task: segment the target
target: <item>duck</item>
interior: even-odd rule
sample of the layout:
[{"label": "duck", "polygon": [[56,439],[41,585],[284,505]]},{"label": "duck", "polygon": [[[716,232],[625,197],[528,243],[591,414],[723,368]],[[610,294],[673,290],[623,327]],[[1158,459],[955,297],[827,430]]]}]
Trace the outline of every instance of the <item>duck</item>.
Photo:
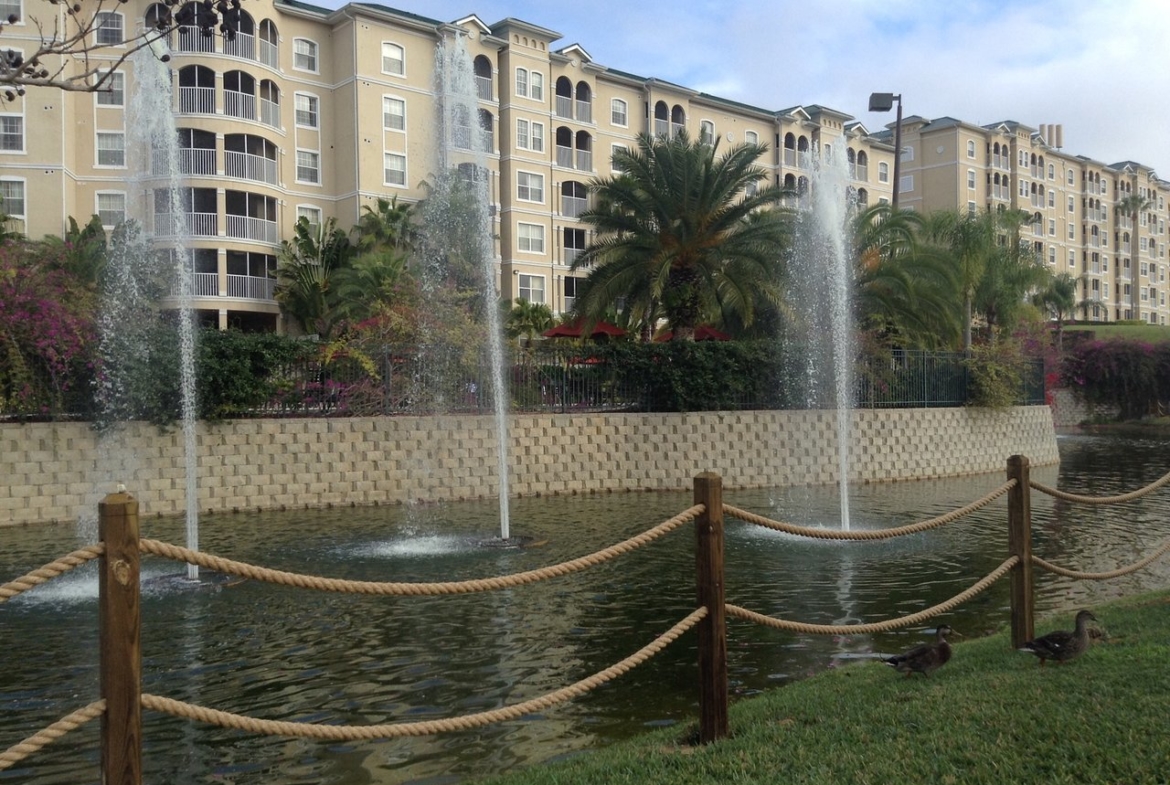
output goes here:
[{"label": "duck", "polygon": [[1080,610],[1075,617],[1075,627],[1073,631],[1057,630],[1024,643],[1019,651],[1030,653],[1039,658],[1041,668],[1050,659],[1058,663],[1070,661],[1080,655],[1089,647],[1090,633],[1086,623],[1098,620],[1090,610]]},{"label": "duck", "polygon": [[951,645],[946,640],[946,635],[960,635],[945,623],[936,629],[936,640],[932,643],[916,646],[901,654],[882,659],[882,661],[899,672],[905,673],[909,679],[916,671],[926,677],[950,660],[952,653]]}]

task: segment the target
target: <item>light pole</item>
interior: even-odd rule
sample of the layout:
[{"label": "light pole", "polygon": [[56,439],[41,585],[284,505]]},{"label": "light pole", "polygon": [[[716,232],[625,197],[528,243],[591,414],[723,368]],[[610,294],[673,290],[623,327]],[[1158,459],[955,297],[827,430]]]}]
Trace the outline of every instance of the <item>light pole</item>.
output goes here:
[{"label": "light pole", "polygon": [[897,102],[897,108],[895,126],[895,155],[893,177],[893,188],[892,207],[897,211],[899,202],[900,179],[901,139],[902,111],[902,94],[880,93],[874,92],[869,99],[869,112],[882,112],[889,111],[893,106],[894,102]]}]

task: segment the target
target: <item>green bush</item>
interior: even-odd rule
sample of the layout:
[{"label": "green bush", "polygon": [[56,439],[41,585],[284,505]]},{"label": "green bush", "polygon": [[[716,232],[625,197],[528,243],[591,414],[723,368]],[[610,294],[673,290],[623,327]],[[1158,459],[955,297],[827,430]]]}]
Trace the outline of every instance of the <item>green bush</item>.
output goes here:
[{"label": "green bush", "polygon": [[993,344],[974,345],[966,362],[970,378],[969,404],[973,406],[1001,409],[1013,406],[1018,402],[1023,387],[1027,364],[1019,346],[1013,342],[1004,341]]}]

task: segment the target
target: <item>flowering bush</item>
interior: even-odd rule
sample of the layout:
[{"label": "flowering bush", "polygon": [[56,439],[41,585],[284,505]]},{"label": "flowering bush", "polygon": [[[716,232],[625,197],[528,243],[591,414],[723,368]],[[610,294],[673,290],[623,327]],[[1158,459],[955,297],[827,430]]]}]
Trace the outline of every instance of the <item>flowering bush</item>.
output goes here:
[{"label": "flowering bush", "polygon": [[1085,341],[1076,346],[1066,357],[1062,372],[1065,384],[1085,402],[1118,406],[1120,419],[1137,419],[1170,402],[1170,343],[1153,344],[1143,341],[1123,339]]}]

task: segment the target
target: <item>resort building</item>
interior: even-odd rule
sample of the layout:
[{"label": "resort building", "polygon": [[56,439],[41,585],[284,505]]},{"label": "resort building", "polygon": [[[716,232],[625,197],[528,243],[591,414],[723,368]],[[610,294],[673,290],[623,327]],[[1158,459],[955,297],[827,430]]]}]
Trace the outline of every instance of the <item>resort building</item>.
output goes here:
[{"label": "resort building", "polygon": [[[151,171],[140,175],[126,142],[136,84],[133,63],[118,65],[105,92],[91,93],[34,89],[0,106],[0,197],[13,225],[32,237],[63,234],[71,217],[83,224],[96,213],[108,229],[129,216],[163,236],[175,210],[183,211],[195,301],[202,323],[253,330],[284,330],[270,275],[298,217],[348,230],[379,197],[418,202],[437,170],[468,166],[485,175],[500,296],[546,303],[557,313],[571,309],[581,275],[569,267],[591,238],[578,217],[589,206],[589,181],[613,174],[612,153],[633,146],[639,133],[666,135],[680,131],[725,145],[758,140],[770,148],[760,162],[772,181],[803,194],[810,186],[810,152],[818,148],[847,156],[850,193],[860,205],[892,199],[894,151],[890,126],[872,133],[848,113],[813,104],[770,111],[594,62],[584,45],[560,43],[560,33],[512,17],[489,25],[474,15],[448,23],[374,4],[352,3],[334,11],[291,0],[250,0],[243,5],[238,35],[231,41],[190,28],[171,35],[169,50],[183,187],[176,205]],[[1090,319],[1166,321],[1165,195],[1170,189],[1150,168],[1130,162],[1110,166],[1064,153],[1039,131],[1008,122],[987,126],[914,117],[903,120],[900,204],[914,209],[1026,207],[1042,217],[1032,228],[1038,249],[1054,268],[1084,276]],[[130,37],[151,25],[164,8],[147,0],[129,0],[103,11],[96,42],[114,64]],[[20,20],[4,29],[5,48],[31,47],[37,28],[22,21],[33,0],[4,0]],[[31,14],[63,13],[61,6],[37,3]],[[469,96],[464,104],[451,98],[461,90]]]}]

